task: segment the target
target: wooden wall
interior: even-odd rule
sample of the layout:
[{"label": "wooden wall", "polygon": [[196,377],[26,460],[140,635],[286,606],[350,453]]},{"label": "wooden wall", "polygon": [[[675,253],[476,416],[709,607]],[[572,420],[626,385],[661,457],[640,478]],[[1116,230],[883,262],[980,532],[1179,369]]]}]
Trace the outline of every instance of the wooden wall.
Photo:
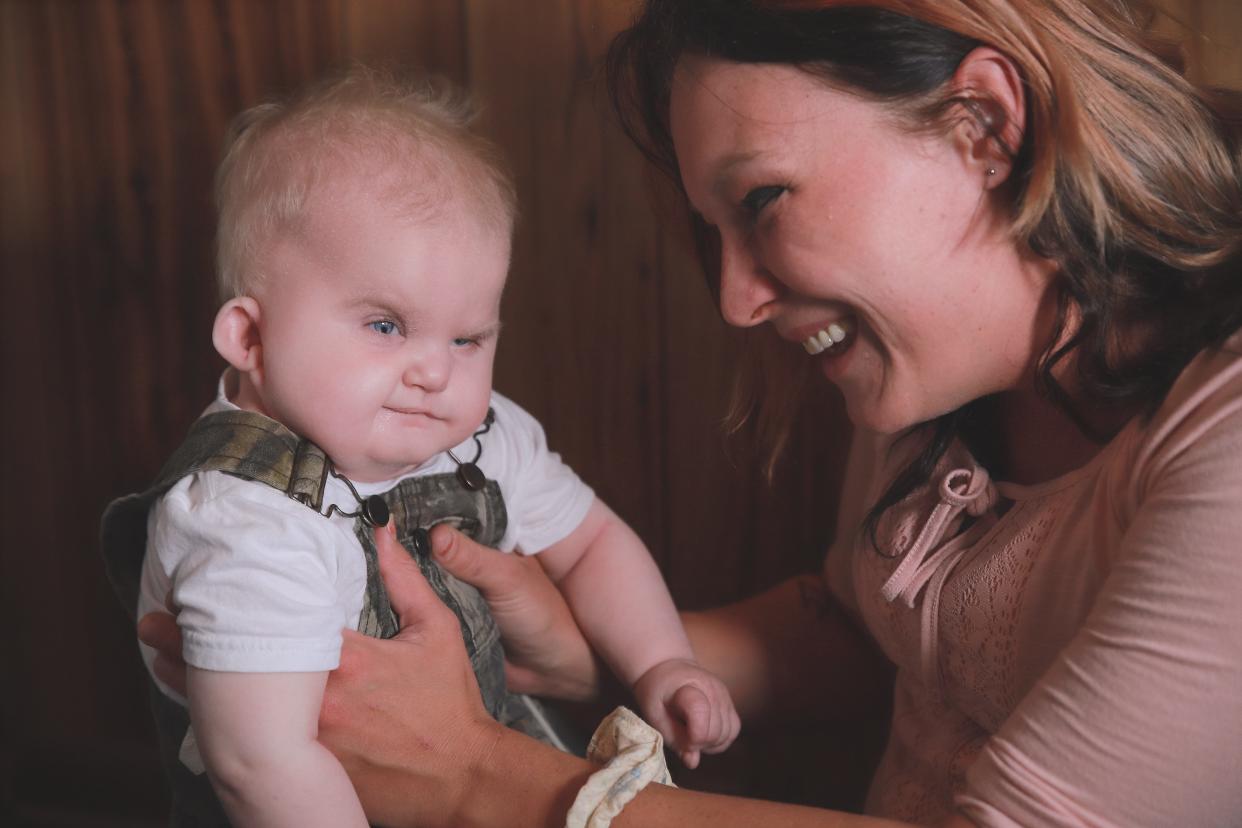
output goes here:
[{"label": "wooden wall", "polygon": [[[523,208],[506,308],[496,384],[543,420],[553,444],[650,544],[682,606],[707,606],[746,594],[816,565],[828,535],[848,427],[829,391],[819,394],[799,424],[792,458],[771,490],[762,483],[752,460],[728,458],[719,426],[738,344],[719,321],[691,259],[647,194],[643,165],[615,128],[599,85],[599,56],[631,10],[626,0],[283,0],[46,0],[0,0],[0,234],[3,266],[0,334],[4,445],[0,567],[0,824],[77,826],[157,824],[163,806],[133,633],[103,581],[96,540],[98,515],[108,499],[143,486],[211,395],[221,366],[207,335],[215,307],[212,277],[210,180],[223,130],[236,111],[352,60],[421,66],[470,87],[486,105],[485,129],[502,145],[515,171]],[[825,793],[823,768],[807,769],[792,739],[766,733],[685,777],[687,784],[804,801],[847,801],[853,768],[835,770],[846,783]],[[1206,73],[1242,79],[1236,35],[1242,28],[1235,0],[1187,3],[1190,25],[1215,34],[1193,47]]]}]

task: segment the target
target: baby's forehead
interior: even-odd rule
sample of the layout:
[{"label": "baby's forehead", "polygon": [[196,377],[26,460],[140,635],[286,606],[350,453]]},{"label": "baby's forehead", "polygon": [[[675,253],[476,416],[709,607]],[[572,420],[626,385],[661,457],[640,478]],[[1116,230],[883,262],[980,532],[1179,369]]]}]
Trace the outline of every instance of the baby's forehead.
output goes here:
[{"label": "baby's forehead", "polygon": [[[438,249],[445,255],[445,238],[454,256],[477,252],[487,269],[499,268],[507,273],[512,232],[508,224],[499,223],[469,196],[469,187],[455,186],[453,176],[434,170],[424,174],[390,165],[348,163],[322,168],[313,188],[305,192],[296,215],[272,229],[261,257],[270,265],[274,254],[281,261],[315,261],[348,271],[361,261],[387,261],[398,271],[402,260],[416,260],[425,250]],[[283,267],[280,271],[296,274],[299,268]],[[409,181],[411,174],[419,179],[413,184]]]},{"label": "baby's forehead", "polygon": [[440,166],[410,167],[389,164],[369,165],[346,164],[337,168],[325,170],[305,196],[299,217],[286,228],[296,236],[306,233],[329,234],[356,232],[361,226],[358,221],[376,222],[404,236],[439,233],[451,228],[467,237],[502,240],[507,251],[512,229],[507,220],[480,202],[469,185]]},{"label": "baby's forehead", "polygon": [[305,210],[330,207],[340,192],[360,193],[395,211],[396,215],[417,222],[473,217],[508,235],[512,231],[512,216],[481,164],[467,152],[451,144],[380,125],[364,137],[353,131],[333,136],[331,125],[289,136],[283,163],[291,166],[285,177],[304,180]]}]

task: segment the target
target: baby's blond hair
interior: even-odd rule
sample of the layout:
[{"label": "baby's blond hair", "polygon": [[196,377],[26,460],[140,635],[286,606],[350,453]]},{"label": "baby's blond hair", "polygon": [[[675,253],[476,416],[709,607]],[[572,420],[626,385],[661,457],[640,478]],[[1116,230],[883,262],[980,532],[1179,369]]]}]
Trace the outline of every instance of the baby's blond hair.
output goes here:
[{"label": "baby's blond hair", "polygon": [[450,205],[475,210],[487,225],[510,234],[517,213],[514,186],[495,146],[471,128],[477,111],[469,96],[443,79],[404,77],[357,65],[340,76],[311,87],[284,101],[260,104],[239,114],[230,128],[215,183],[217,213],[217,277],[223,300],[252,292],[262,275],[260,259],[265,244],[279,233],[296,226],[304,216],[312,193],[325,184],[340,185],[342,175],[376,188],[399,212],[412,218],[432,218]]}]

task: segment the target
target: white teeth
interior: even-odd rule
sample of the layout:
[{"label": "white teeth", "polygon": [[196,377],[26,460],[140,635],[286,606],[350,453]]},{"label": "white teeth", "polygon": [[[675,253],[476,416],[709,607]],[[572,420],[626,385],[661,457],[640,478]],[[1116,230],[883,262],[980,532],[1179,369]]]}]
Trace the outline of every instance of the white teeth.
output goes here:
[{"label": "white teeth", "polygon": [[801,343],[808,354],[816,355],[821,353],[846,339],[849,332],[840,324],[834,322],[806,338]]}]

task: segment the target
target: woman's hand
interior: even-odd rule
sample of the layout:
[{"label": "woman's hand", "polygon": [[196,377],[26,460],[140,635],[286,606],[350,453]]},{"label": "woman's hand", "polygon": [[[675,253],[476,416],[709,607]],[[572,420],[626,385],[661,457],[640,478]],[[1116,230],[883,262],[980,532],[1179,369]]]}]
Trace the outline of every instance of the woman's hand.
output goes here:
[{"label": "woman's hand", "polygon": [[458,620],[435,594],[389,528],[376,531],[379,567],[401,627],[394,639],[378,640],[347,630],[344,634],[340,667],[329,675],[319,726],[319,740],[335,753],[349,774],[371,820],[385,824],[405,822],[415,802],[425,824],[456,824],[456,815],[469,793],[470,779],[504,729],[487,714],[462,640]]},{"label": "woman's hand", "polygon": [[506,657],[506,680],[512,691],[576,701],[592,700],[598,693],[601,675],[600,667],[562,595],[533,558],[499,552],[480,545],[445,524],[434,528],[431,534],[434,559],[448,572],[479,589],[489,606],[499,628]]},{"label": "woman's hand", "polygon": [[182,658],[182,637],[174,615],[170,612],[151,612],[139,619],[137,626],[137,635],[140,641],[156,650],[156,655],[153,665],[153,670],[156,677],[184,697],[186,693],[186,666]]}]

